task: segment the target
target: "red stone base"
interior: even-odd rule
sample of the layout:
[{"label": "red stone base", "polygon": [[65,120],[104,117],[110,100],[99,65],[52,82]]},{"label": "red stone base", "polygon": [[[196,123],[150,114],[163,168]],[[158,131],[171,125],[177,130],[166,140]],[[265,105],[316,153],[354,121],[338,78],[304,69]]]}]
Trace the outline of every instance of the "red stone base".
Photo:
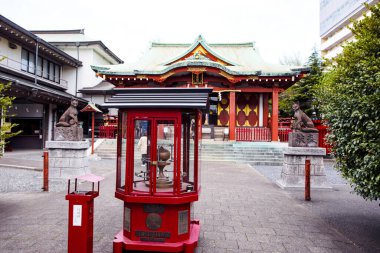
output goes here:
[{"label": "red stone base", "polygon": [[136,251],[159,252],[175,252],[194,253],[199,238],[200,230],[200,226],[198,221],[192,221],[190,225],[190,236],[188,240],[178,242],[174,243],[156,242],[133,241],[123,235],[122,229],[115,237],[113,244],[113,253],[123,253],[123,249],[126,251]]}]

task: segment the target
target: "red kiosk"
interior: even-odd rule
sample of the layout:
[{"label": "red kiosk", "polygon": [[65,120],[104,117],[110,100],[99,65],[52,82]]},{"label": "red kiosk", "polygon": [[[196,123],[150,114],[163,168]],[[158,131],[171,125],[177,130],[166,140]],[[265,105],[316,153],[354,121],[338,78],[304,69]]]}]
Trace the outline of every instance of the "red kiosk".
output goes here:
[{"label": "red kiosk", "polygon": [[199,221],[193,219],[192,203],[198,200],[200,185],[199,175],[200,169],[198,148],[200,144],[201,134],[201,109],[206,109],[209,94],[213,89],[201,88],[144,88],[130,89],[114,88],[112,97],[107,100],[103,106],[111,108],[119,108],[117,159],[116,197],[124,202],[123,228],[115,237],[113,244],[114,253],[120,253],[127,250],[193,253],[199,237],[200,228]]}]

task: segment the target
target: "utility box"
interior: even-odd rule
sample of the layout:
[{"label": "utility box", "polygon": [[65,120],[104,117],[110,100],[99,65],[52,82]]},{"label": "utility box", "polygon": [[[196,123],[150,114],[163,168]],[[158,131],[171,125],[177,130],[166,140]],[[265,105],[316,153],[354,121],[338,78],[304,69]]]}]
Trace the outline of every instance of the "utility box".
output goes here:
[{"label": "utility box", "polygon": [[[69,201],[68,244],[68,253],[93,253],[93,232],[94,210],[94,200],[99,194],[99,182],[105,178],[91,174],[88,174],[75,178],[75,182],[74,191],[70,192],[70,179],[68,182],[68,192],[65,199]],[[88,190],[78,190],[78,180],[86,181],[92,183],[92,189]],[[95,183],[97,183],[97,191],[95,188]]]}]

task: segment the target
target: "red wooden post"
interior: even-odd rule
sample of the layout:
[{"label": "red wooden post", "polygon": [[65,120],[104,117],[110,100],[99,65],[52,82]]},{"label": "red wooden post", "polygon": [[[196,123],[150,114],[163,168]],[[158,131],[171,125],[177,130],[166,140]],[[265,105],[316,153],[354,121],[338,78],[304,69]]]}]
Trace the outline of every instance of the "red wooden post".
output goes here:
[{"label": "red wooden post", "polygon": [[278,105],[279,93],[278,88],[273,88],[272,95],[272,115],[271,119],[272,135],[272,141],[278,141]]},{"label": "red wooden post", "polygon": [[95,121],[94,116],[94,112],[92,112],[92,132],[91,130],[92,134],[92,145],[91,154],[94,154],[94,134],[95,126],[94,128]]},{"label": "red wooden post", "polygon": [[234,92],[230,92],[230,100],[229,121],[229,134],[230,140],[235,140],[235,136],[236,120],[236,93]]},{"label": "red wooden post", "polygon": [[48,191],[49,189],[48,183],[49,179],[49,166],[48,151],[44,151],[43,154],[44,161],[43,162],[43,191]]},{"label": "red wooden post", "polygon": [[305,201],[309,201],[311,200],[310,193],[310,160],[305,160]]}]

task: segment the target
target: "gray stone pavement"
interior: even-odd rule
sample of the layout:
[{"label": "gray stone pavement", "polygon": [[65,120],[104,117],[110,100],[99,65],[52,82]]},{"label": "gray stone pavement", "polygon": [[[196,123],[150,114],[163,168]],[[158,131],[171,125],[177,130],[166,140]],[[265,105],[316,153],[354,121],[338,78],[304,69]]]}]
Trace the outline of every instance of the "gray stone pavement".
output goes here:
[{"label": "gray stone pavement", "polygon": [[[353,193],[353,189],[349,185],[346,180],[342,178],[340,174],[334,167],[335,163],[331,160],[325,160],[325,170],[328,182],[332,185],[334,191],[311,191],[311,196],[312,200],[309,202],[304,202],[304,193],[301,191],[288,191],[287,193],[298,203],[306,208],[343,234],[366,252],[380,252],[380,201],[366,201],[361,197]],[[253,168],[274,183],[280,178],[281,166],[257,166]]]},{"label": "gray stone pavement", "polygon": [[[326,202],[334,200],[326,195],[326,199],[322,196],[317,198],[312,195],[313,201],[307,204],[300,200],[298,195],[281,190],[256,170],[247,165],[228,163],[204,162],[202,173],[202,190],[200,199],[195,205],[195,216],[201,220],[201,235],[197,252],[202,253],[213,252],[217,253],[230,252],[375,252],[379,249],[365,249],[349,237],[337,227],[322,216],[323,210],[313,209],[309,205],[317,206],[322,202]],[[66,252],[67,242],[67,222],[68,202],[64,199],[66,192],[51,193],[37,192],[25,193],[14,192],[10,193],[0,193],[0,252]],[[122,202],[114,197],[115,177],[115,160],[101,160],[89,162],[93,173],[105,176],[105,180],[101,182],[100,196],[95,200],[94,235],[94,252],[112,252],[112,243],[113,237],[122,227]],[[326,207],[335,207],[332,203]],[[347,194],[342,196],[347,199]]]}]

